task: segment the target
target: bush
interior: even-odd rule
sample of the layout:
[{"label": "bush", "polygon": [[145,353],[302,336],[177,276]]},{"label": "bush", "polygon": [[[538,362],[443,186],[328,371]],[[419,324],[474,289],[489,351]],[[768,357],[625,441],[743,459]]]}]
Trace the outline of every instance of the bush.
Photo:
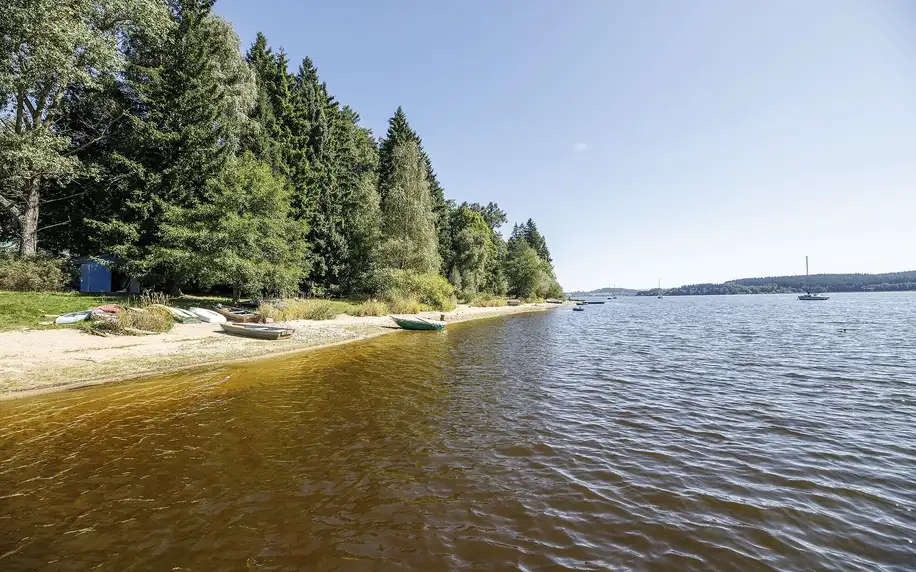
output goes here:
[{"label": "bush", "polygon": [[424,305],[436,310],[449,311],[455,308],[457,304],[454,286],[443,277],[433,273],[419,273],[411,271],[392,269],[386,269],[379,274],[377,290],[386,301],[390,304],[415,300]]},{"label": "bush", "polygon": [[387,304],[383,302],[375,300],[370,300],[356,306],[348,312],[351,315],[359,317],[370,316],[383,316],[389,314],[389,309]]},{"label": "bush", "polygon": [[415,298],[411,298],[400,298],[389,300],[388,305],[392,314],[418,314],[423,308],[419,300]]},{"label": "bush", "polygon": [[285,321],[301,319],[310,320],[326,320],[333,319],[347,308],[347,304],[319,299],[300,300],[294,299],[289,299],[274,303],[266,303],[261,305],[258,311],[264,318],[271,318],[277,321]]},{"label": "bush", "polygon": [[501,307],[507,305],[507,300],[504,298],[498,297],[488,294],[479,294],[467,302],[469,306],[478,307]]},{"label": "bush", "polygon": [[123,328],[130,328],[150,332],[163,333],[171,330],[175,322],[170,312],[166,309],[161,307],[149,307],[141,309],[133,308],[127,308],[119,312],[118,321]]},{"label": "bush", "polygon": [[0,290],[15,291],[61,291],[67,283],[60,260],[39,256],[27,258],[21,258],[3,255],[0,259]]}]

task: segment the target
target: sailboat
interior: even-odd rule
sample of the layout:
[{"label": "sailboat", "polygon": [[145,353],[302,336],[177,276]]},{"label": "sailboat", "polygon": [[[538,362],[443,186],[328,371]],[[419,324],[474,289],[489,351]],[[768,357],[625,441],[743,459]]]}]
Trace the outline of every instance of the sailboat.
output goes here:
[{"label": "sailboat", "polygon": [[828,296],[824,296],[816,293],[811,293],[808,279],[809,275],[809,271],[808,256],[806,256],[806,283],[807,293],[798,296],[798,299],[804,301],[822,301],[830,299]]},{"label": "sailboat", "polygon": [[662,291],[660,285],[660,280],[659,278],[658,289],[658,293],[657,298],[659,299],[663,299]]}]

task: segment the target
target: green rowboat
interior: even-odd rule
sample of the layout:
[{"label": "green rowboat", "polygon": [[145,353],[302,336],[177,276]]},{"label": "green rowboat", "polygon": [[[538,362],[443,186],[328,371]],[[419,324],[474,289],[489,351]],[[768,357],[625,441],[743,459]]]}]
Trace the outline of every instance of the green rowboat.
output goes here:
[{"label": "green rowboat", "polygon": [[445,328],[447,322],[426,319],[418,316],[395,316],[390,316],[395,323],[402,328],[408,330],[421,330],[425,331],[434,330],[441,330]]}]

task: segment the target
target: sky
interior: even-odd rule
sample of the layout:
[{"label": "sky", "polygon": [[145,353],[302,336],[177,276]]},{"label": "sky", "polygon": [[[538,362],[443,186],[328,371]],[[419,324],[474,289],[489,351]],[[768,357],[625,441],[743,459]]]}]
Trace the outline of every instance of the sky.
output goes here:
[{"label": "sky", "polygon": [[804,273],[804,256],[811,256],[811,272],[886,272],[916,269],[916,10],[912,0],[700,0],[696,1],[530,0],[336,0],[332,2],[218,0],[215,11],[233,22],[246,50],[260,30],[273,48],[284,47],[294,70],[305,56],[312,58],[331,94],[360,113],[363,125],[383,137],[389,118],[400,104],[421,139],[448,197],[460,202],[498,202],[513,223],[533,218],[547,239],[560,283],[568,290],[621,286],[639,288],[725,281],[734,278]]}]

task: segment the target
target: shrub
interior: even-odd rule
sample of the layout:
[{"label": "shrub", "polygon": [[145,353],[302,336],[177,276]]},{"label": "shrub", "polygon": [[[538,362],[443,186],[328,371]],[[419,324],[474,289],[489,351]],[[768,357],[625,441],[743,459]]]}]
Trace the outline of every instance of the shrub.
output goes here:
[{"label": "shrub", "polygon": [[149,307],[140,309],[134,308],[128,308],[121,311],[118,317],[118,321],[123,328],[130,328],[150,332],[163,333],[171,330],[175,323],[173,317],[169,311],[160,306],[158,307]]},{"label": "shrub", "polygon": [[58,291],[63,289],[67,282],[61,261],[50,258],[39,256],[27,258],[21,258],[3,255],[0,259],[0,290],[17,291]]},{"label": "shrub", "polygon": [[259,308],[259,313],[266,318],[271,318],[277,321],[285,321],[301,319],[310,320],[327,320],[335,318],[347,306],[341,303],[336,303],[328,300],[316,299],[303,300],[289,299],[274,303],[264,303]]},{"label": "shrub", "polygon": [[405,297],[389,300],[388,305],[392,314],[418,314],[423,308],[419,300],[415,298]]},{"label": "shrub", "polygon": [[507,305],[507,300],[504,298],[498,297],[488,294],[479,294],[467,302],[469,306],[478,307],[501,307]]},{"label": "shrub", "polygon": [[405,270],[387,269],[379,274],[377,289],[383,298],[391,304],[401,300],[409,300],[414,299],[421,304],[437,310],[449,311],[455,308],[457,303],[454,286],[443,277],[433,273],[419,273]]},{"label": "shrub", "polygon": [[383,316],[389,314],[389,309],[387,304],[383,302],[375,300],[369,300],[352,308],[349,312],[351,315],[360,317],[369,316]]}]

